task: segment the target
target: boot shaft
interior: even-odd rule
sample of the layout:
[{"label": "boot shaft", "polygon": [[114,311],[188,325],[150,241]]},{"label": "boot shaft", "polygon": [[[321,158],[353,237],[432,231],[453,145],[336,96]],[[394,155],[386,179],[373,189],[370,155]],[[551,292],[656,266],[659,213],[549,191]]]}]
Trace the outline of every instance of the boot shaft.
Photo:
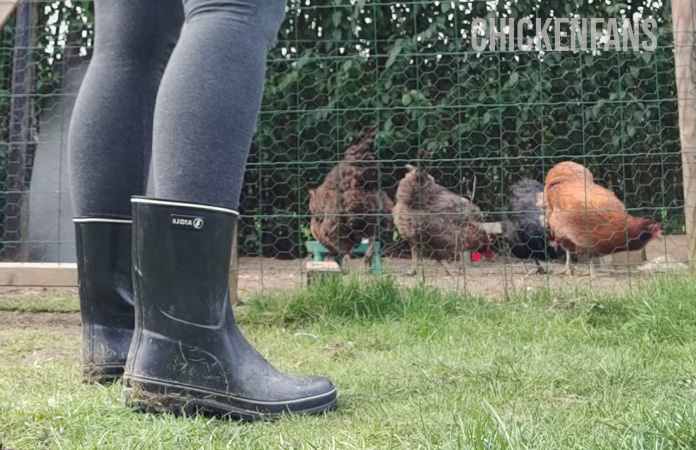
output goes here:
[{"label": "boot shaft", "polygon": [[188,324],[213,328],[221,327],[228,313],[230,298],[229,271],[233,245],[236,241],[237,212],[229,209],[202,205],[195,205],[142,198],[133,198],[133,218],[137,224],[133,238],[133,257],[134,285],[137,297],[153,299],[138,307],[144,324],[152,322],[153,326],[145,326],[153,332],[159,320],[150,320],[161,314],[184,325]]},{"label": "boot shaft", "polygon": [[74,218],[80,304],[84,320],[87,313],[87,321],[101,323],[125,322],[132,328],[133,306],[132,269],[131,260],[131,235],[132,223],[130,219],[99,218]]},{"label": "boot shaft", "polygon": [[130,219],[102,218],[82,218],[74,219],[75,228],[80,307],[82,322],[82,369],[86,382],[111,382],[121,375],[126,361],[135,323],[132,280],[131,247],[131,234],[132,224]]}]

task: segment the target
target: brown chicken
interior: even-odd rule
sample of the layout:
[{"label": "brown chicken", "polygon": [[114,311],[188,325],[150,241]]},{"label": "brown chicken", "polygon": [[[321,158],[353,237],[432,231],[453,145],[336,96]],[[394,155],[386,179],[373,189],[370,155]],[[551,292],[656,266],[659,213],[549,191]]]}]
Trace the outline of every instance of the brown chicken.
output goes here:
[{"label": "brown chicken", "polygon": [[567,273],[571,272],[569,264],[571,253],[592,258],[622,251],[642,249],[650,240],[661,237],[662,233],[660,224],[650,217],[639,218],[628,214],[622,202],[609,190],[595,183],[591,172],[579,164],[567,161],[557,164],[547,174],[545,182],[545,213],[548,225],[553,235],[553,242],[565,250],[567,255],[566,265]]},{"label": "brown chicken", "polygon": [[392,226],[391,216],[393,203],[386,193],[379,189],[379,168],[374,156],[374,142],[377,128],[371,127],[364,130],[357,143],[348,148],[342,161],[331,170],[321,185],[309,191],[309,206],[311,214],[310,230],[313,236],[326,248],[341,259],[349,255],[353,248],[367,238],[369,242],[364,261],[369,265],[374,249],[374,244],[380,230],[391,230]]},{"label": "brown chicken", "polygon": [[480,209],[469,200],[456,194],[437,184],[432,176],[422,170],[409,165],[409,171],[397,186],[396,203],[393,210],[394,223],[399,233],[410,246],[413,264],[410,274],[415,274],[419,252],[424,256],[435,259],[449,272],[444,262],[459,258],[464,251],[476,251],[490,256],[491,238],[481,227],[482,217]]}]

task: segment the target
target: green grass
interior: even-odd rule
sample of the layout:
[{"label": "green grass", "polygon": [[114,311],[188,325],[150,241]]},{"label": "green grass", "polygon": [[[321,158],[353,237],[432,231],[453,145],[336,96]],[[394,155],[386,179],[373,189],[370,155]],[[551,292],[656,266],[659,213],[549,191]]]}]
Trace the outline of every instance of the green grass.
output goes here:
[{"label": "green grass", "polygon": [[60,292],[47,292],[19,298],[14,298],[7,296],[0,298],[0,311],[40,312],[79,312],[79,303],[76,295]]},{"label": "green grass", "polygon": [[104,387],[81,384],[78,371],[79,329],[0,328],[0,444],[12,449],[553,449],[696,449],[696,282],[683,276],[651,279],[628,294],[614,296],[569,290],[564,292],[536,291],[519,297],[495,300],[468,297],[427,288],[401,289],[388,279],[371,282],[352,280],[317,285],[307,291],[268,297],[254,297],[237,312],[246,335],[275,363],[286,370],[326,374],[334,380],[340,391],[340,409],[320,417],[291,417],[270,423],[245,424],[201,417],[179,418],[133,413],[123,406],[120,385]]}]

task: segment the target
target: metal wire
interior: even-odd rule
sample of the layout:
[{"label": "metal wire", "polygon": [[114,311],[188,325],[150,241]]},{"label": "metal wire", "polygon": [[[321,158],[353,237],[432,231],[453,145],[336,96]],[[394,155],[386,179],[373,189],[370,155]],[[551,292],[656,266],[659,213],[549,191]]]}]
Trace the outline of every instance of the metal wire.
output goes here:
[{"label": "metal wire", "polygon": [[[510,186],[525,177],[543,182],[546,171],[559,161],[572,160],[586,165],[599,183],[613,191],[632,215],[651,215],[660,221],[668,239],[648,251],[648,260],[661,256],[683,263],[684,207],[673,45],[669,3],[624,6],[546,1],[517,3],[441,1],[289,0],[287,17],[268,60],[267,84],[242,196],[239,249],[244,267],[241,285],[252,289],[301,287],[308,256],[306,242],[316,238],[310,233],[309,189],[317,187],[367,126],[379,127],[374,149],[379,189],[393,200],[407,163],[426,169],[436,182],[460,196],[473,197],[487,223],[500,223],[506,219]],[[29,1],[32,25],[24,30],[13,17],[0,32],[0,177],[4,259],[28,261],[68,261],[73,259],[68,186],[64,169],[67,122],[80,79],[91,55],[93,28],[92,2]],[[657,47],[654,51],[598,52],[474,51],[471,40],[471,24],[474,18],[583,17],[620,18],[637,12],[657,20]],[[449,278],[426,257],[420,264],[427,278],[452,281],[454,286],[471,286],[481,277],[516,286],[527,271],[510,253],[503,235],[495,235],[496,258],[475,263],[468,260],[450,261],[460,271]],[[383,234],[382,254],[385,272],[399,274],[409,267],[410,252],[397,231],[389,230]],[[21,81],[25,90],[18,89],[17,70],[28,69]],[[29,44],[24,47],[17,31],[28,32]],[[19,99],[26,99],[19,110],[11,110]],[[549,284],[555,278],[551,274],[539,282]],[[12,124],[21,126],[13,141]],[[636,272],[625,269],[629,280]]]}]

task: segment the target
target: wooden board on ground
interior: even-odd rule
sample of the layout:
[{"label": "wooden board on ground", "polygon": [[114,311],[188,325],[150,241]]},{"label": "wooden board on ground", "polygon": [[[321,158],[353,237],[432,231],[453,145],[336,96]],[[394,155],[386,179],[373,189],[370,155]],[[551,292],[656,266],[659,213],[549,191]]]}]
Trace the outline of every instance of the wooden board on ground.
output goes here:
[{"label": "wooden board on ground", "polygon": [[687,235],[667,235],[663,239],[650,241],[646,248],[647,258],[648,262],[660,256],[669,255],[677,261],[683,262],[688,264],[691,257],[689,246],[692,239]]},{"label": "wooden board on ground", "polygon": [[502,224],[499,222],[486,222],[488,223],[483,223],[481,224],[481,228],[489,234],[496,235],[502,234]]},{"label": "wooden board on ground", "polygon": [[319,279],[324,279],[332,277],[340,277],[342,273],[338,263],[334,261],[308,261],[305,265],[306,278],[307,286],[311,285],[311,283]]},{"label": "wooden board on ground", "polygon": [[308,261],[305,265],[305,270],[308,272],[342,272],[337,262],[333,261]]},{"label": "wooden board on ground", "polygon": [[31,287],[77,287],[77,269],[76,264],[72,263],[0,263],[0,286]]}]

